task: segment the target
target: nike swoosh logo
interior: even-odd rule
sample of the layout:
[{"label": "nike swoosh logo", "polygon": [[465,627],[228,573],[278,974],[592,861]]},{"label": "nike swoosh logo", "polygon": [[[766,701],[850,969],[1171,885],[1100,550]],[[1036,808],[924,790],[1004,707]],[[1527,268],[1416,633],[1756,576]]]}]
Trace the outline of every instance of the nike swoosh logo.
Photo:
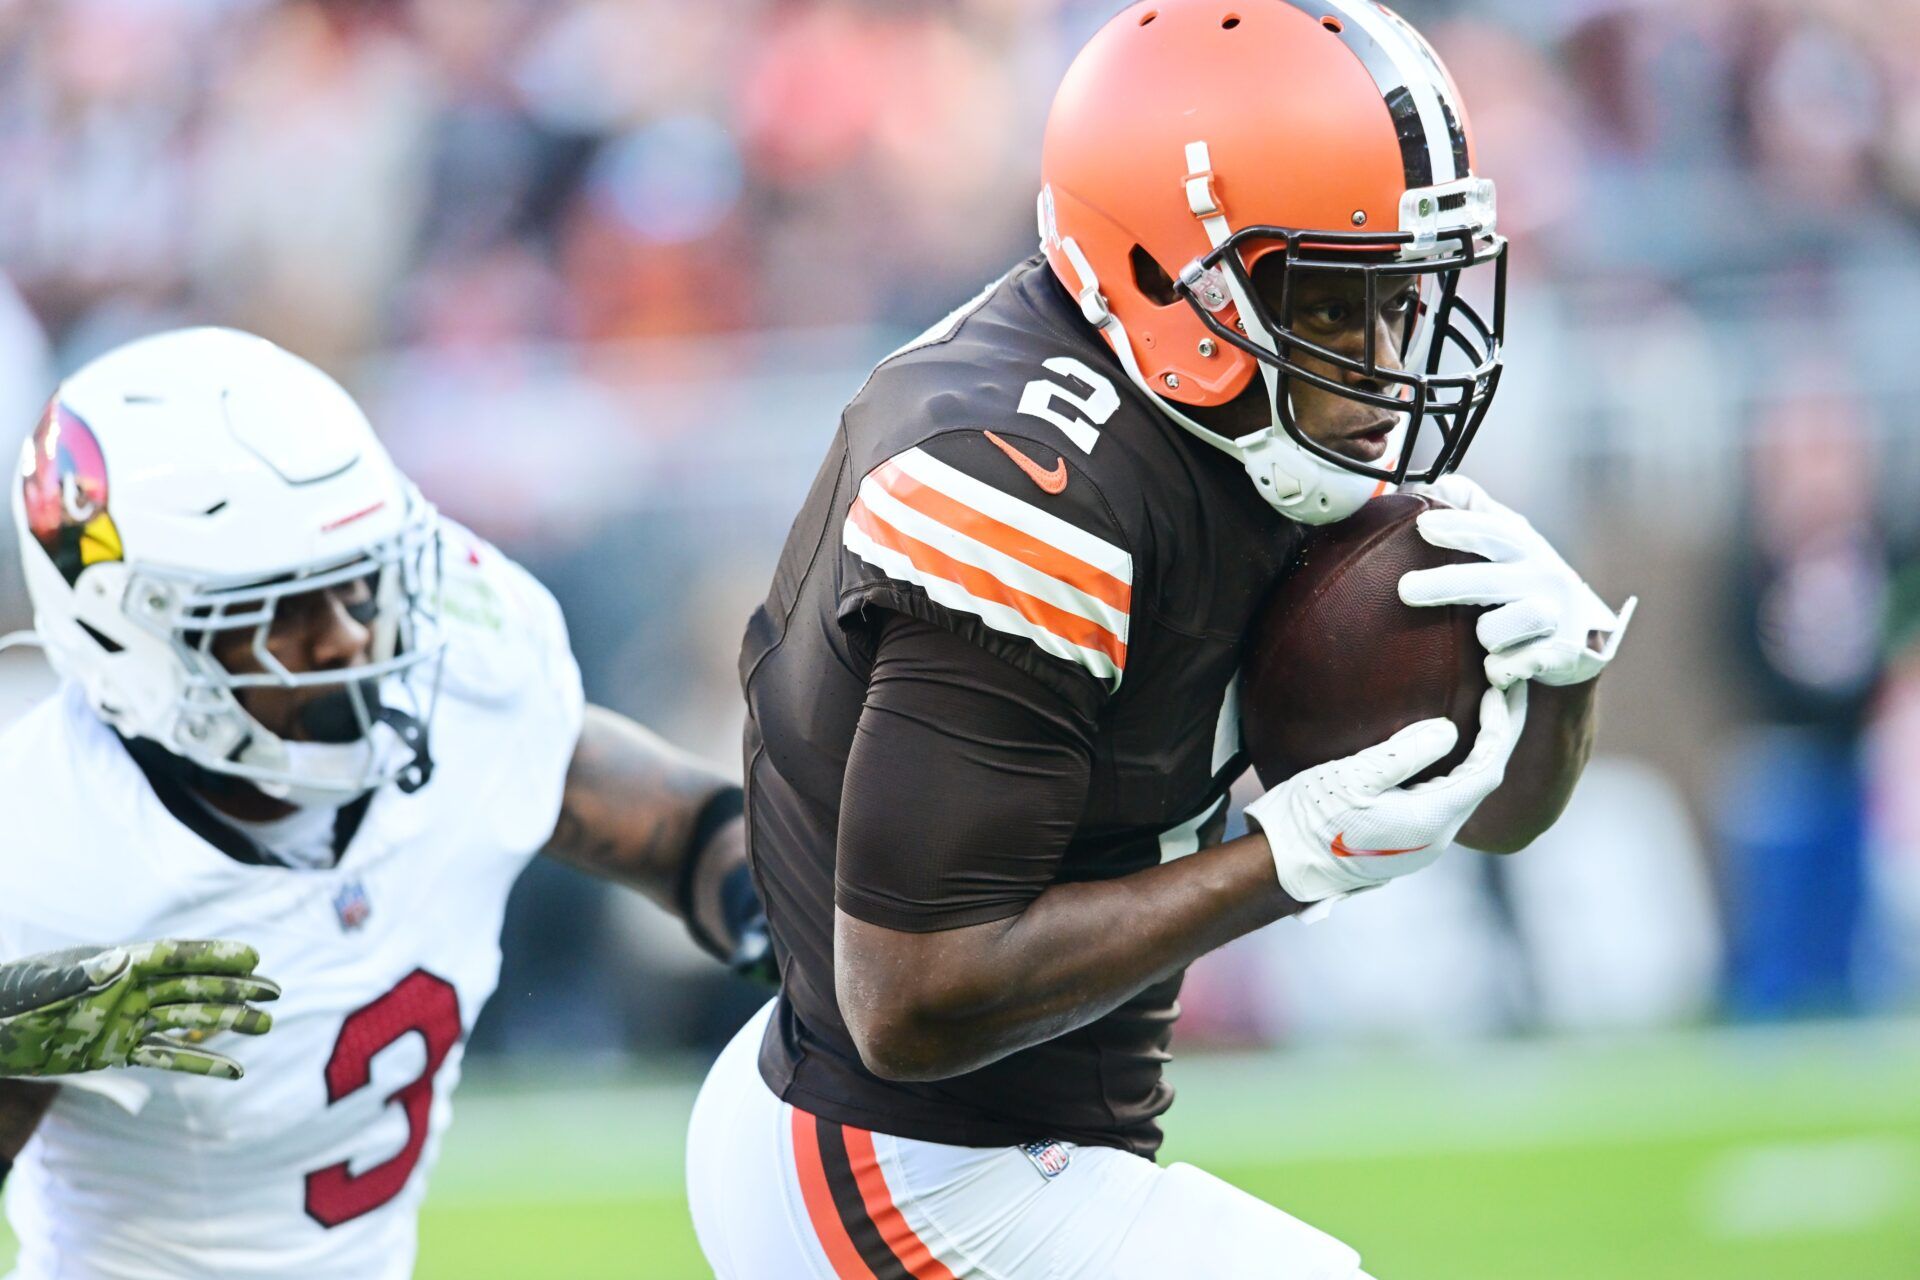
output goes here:
[{"label": "nike swoosh logo", "polygon": [[1402,849],[1354,849],[1346,845],[1343,832],[1336,835],[1331,844],[1331,852],[1337,857],[1382,857],[1395,856],[1422,851],[1430,846],[1425,845]]},{"label": "nike swoosh logo", "polygon": [[1004,453],[1031,479],[1046,493],[1056,495],[1063,492],[1068,482],[1068,473],[1064,458],[1058,458],[1053,470],[1045,470],[1026,455],[989,430],[984,432],[985,436]]}]

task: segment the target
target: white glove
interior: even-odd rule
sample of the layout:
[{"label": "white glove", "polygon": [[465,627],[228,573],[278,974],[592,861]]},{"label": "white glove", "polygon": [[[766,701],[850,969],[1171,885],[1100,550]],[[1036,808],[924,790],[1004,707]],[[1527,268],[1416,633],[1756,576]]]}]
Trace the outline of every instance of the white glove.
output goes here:
[{"label": "white glove", "polygon": [[1484,799],[1498,787],[1524,725],[1527,685],[1521,681],[1505,692],[1490,689],[1482,699],[1478,734],[1468,757],[1448,775],[1409,787],[1400,785],[1448,754],[1457,742],[1458,728],[1446,717],[1423,721],[1358,754],[1300,772],[1247,806],[1247,819],[1268,838],[1281,885],[1296,902],[1312,903],[1368,888],[1420,869],[1435,861]]},{"label": "white glove", "polygon": [[1634,597],[1616,615],[1523,517],[1491,498],[1472,480],[1454,474],[1416,491],[1433,495],[1453,508],[1425,512],[1416,519],[1419,532],[1430,544],[1479,556],[1485,561],[1410,572],[1400,579],[1399,597],[1410,606],[1491,605],[1478,621],[1477,636],[1489,655],[1484,668],[1496,689],[1529,679],[1553,686],[1577,685],[1593,679],[1613,659],[1638,602]]}]

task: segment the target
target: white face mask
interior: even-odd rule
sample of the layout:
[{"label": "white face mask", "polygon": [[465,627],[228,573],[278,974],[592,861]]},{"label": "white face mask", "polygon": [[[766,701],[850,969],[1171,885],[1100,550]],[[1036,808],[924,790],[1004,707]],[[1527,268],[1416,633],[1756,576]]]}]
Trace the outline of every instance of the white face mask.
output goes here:
[{"label": "white face mask", "polygon": [[[397,538],[341,565],[253,587],[170,580],[154,571],[143,571],[134,584],[156,603],[151,617],[139,621],[166,644],[179,672],[173,730],[161,744],[198,767],[246,780],[265,795],[294,805],[340,805],[393,781],[408,790],[423,785],[431,766],[426,742],[437,696],[444,644],[438,625],[438,527],[429,512]],[[372,658],[350,669],[294,673],[275,660],[266,643],[281,600],[359,578],[375,579]],[[328,698],[346,698],[351,718],[325,735],[333,741],[294,741],[273,732],[247,711],[241,696],[249,688],[328,690]],[[236,675],[213,655],[215,634],[249,635],[257,671]]]}]

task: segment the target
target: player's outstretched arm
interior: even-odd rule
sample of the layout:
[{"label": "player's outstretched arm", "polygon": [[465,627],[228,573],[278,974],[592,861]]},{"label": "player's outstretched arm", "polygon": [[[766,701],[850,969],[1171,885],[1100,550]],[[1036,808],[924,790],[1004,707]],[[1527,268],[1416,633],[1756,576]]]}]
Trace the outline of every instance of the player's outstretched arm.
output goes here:
[{"label": "player's outstretched arm", "polygon": [[740,789],[629,718],[598,706],[589,706],[566,781],[562,810],[543,854],[638,891],[684,921],[702,948],[746,975],[770,979],[765,917],[748,872]]},{"label": "player's outstretched arm", "polygon": [[58,1076],[124,1066],[142,1066],[232,1080],[244,1074],[236,1060],[178,1039],[173,1033],[230,1031],[257,1036],[271,1029],[272,1016],[251,1004],[279,998],[279,986],[253,973],[259,958],[253,948],[235,942],[168,940],[109,948],[78,948],[42,954],[0,965],[0,1076]]}]

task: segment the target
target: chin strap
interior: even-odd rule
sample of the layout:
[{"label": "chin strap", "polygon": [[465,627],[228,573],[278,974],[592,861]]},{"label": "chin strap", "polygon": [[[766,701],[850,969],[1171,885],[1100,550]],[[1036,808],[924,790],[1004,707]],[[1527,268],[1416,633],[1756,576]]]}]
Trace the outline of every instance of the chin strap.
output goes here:
[{"label": "chin strap", "polygon": [[374,723],[388,725],[413,756],[412,762],[405,766],[394,782],[402,793],[413,794],[427,785],[433,775],[435,764],[430,752],[428,733],[424,725],[415,717],[380,701],[373,716]]},{"label": "chin strap", "polygon": [[[1285,497],[1269,497],[1275,468],[1261,466],[1262,453],[1276,444],[1277,427],[1269,427],[1238,440],[1209,429],[1156,391],[1140,367],[1130,338],[1121,319],[1111,311],[1100,292],[1097,276],[1073,237],[1061,237],[1060,246],[1082,286],[1077,296],[1084,319],[1107,335],[1111,345],[1130,380],[1148,397],[1150,403],[1184,430],[1241,463],[1263,496],[1282,514],[1290,514]],[[1276,392],[1278,373],[1256,360],[1268,388],[1270,407]],[[1296,479],[1293,495],[1301,493]]]},{"label": "chin strap", "polygon": [[[1306,495],[1305,486],[1292,469],[1278,466],[1268,459],[1271,450],[1301,453],[1279,424],[1280,371],[1261,360],[1254,361],[1267,391],[1270,425],[1244,437],[1232,438],[1207,428],[1157,391],[1141,369],[1129,335],[1102,295],[1096,272],[1073,236],[1062,236],[1056,241],[1077,279],[1076,299],[1086,322],[1105,334],[1129,378],[1158,410],[1196,438],[1239,461],[1270,506],[1293,519],[1302,519],[1299,500]],[[1233,233],[1214,193],[1209,148],[1203,140],[1187,145],[1188,174],[1184,184],[1190,207],[1216,249],[1226,243]],[[1242,330],[1277,354],[1279,345],[1258,318],[1258,314],[1234,273],[1218,273],[1240,315]],[[1196,260],[1180,274],[1191,292],[1204,273]],[[1291,491],[1281,492],[1281,485],[1292,485]]]},{"label": "chin strap", "polygon": [[[1261,454],[1285,438],[1280,423],[1281,370],[1257,358],[1254,364],[1266,388],[1270,425],[1262,431],[1224,445],[1217,443],[1224,438],[1215,436],[1208,441],[1226,449],[1241,460],[1269,502],[1283,512],[1305,492],[1301,478],[1271,466],[1256,466]],[[1189,172],[1184,185],[1191,211],[1216,251],[1227,245],[1234,233],[1214,192],[1209,145],[1203,140],[1188,143],[1185,154]],[[1217,272],[1238,313],[1240,330],[1252,341],[1263,344],[1278,357],[1281,348],[1275,336],[1267,330],[1253,301],[1236,271]],[[1292,492],[1280,492],[1274,487],[1283,482],[1293,485]]]}]

